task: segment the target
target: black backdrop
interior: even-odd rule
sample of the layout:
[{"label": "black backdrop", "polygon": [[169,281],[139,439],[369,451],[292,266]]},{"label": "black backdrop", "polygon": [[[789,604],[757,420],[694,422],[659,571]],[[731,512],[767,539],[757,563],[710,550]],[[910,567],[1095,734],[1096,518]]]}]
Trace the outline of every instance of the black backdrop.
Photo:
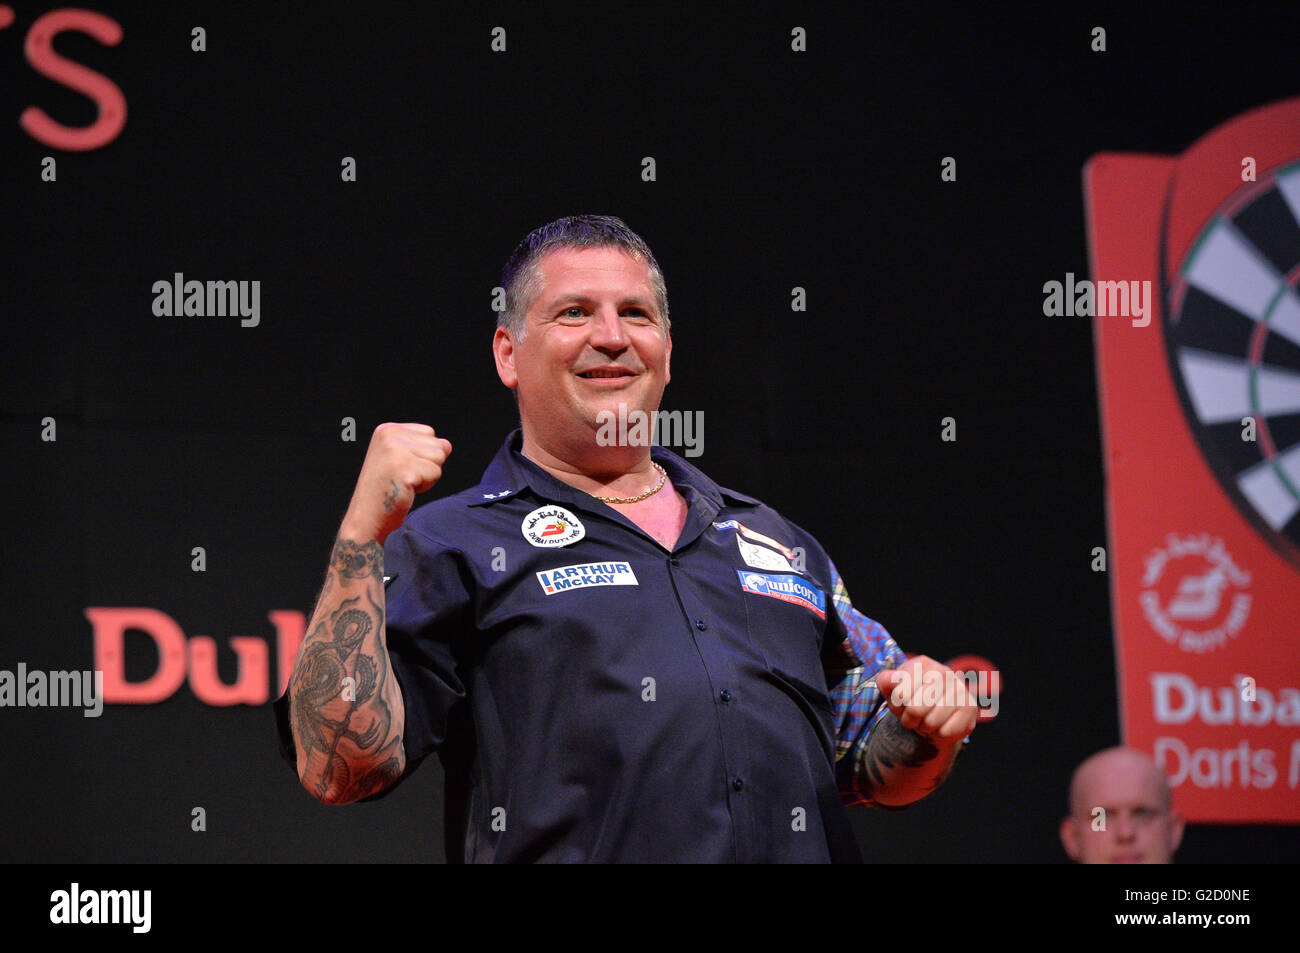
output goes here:
[{"label": "black backdrop", "polygon": [[[123,134],[102,150],[65,153],[26,136],[17,117],[31,103],[71,126],[94,119],[91,101],[39,75],[22,57],[23,37],[49,3],[13,3],[16,21],[0,33],[0,179],[8,238],[0,284],[6,338],[3,395],[6,622],[0,668],[90,669],[89,606],[150,606],[220,644],[222,677],[234,680],[230,636],[265,637],[275,654],[270,610],[310,609],[372,428],[386,419],[430,422],[456,446],[438,495],[473,485],[515,417],[490,361],[491,295],[504,260],[526,231],[567,213],[616,213],[649,241],[666,273],[673,316],[674,374],[663,408],[705,412],[704,468],[718,481],[758,496],[816,534],[838,563],[856,603],[914,653],[988,655],[1005,673],[1002,708],[941,791],[899,815],[852,811],[867,857],[902,860],[1064,862],[1056,832],[1072,765],[1119,739],[1107,578],[1090,570],[1091,548],[1106,542],[1092,333],[1087,319],[1043,317],[1042,283],[1088,272],[1080,181],[1084,160],[1102,149],[1175,153],[1235,114],[1296,93],[1297,6],[989,10],[938,5],[579,4],[135,5],[95,0],[126,32],[116,48],[69,32],[55,48],[120,85],[130,108]],[[441,768],[434,759],[385,802],[334,809],[313,802],[277,757],[269,707],[202,705],[185,686],[160,705],[108,707],[98,720],[74,710],[1,709],[0,857],[7,860],[442,860]],[[261,280],[261,325],[247,329],[230,317],[155,317],[151,285],[180,271],[188,278]],[[1296,859],[1296,828],[1191,827],[1180,861]],[[128,640],[133,678],[152,670],[150,642]],[[791,287],[807,288],[808,313],[790,312]],[[807,28],[808,52],[790,52],[790,29]],[[57,182],[40,181],[43,156],[57,158]],[[357,182],[340,181],[342,157],[356,157]],[[957,442],[938,439],[944,416],[957,419]],[[942,157],[957,158],[957,181],[940,181]],[[356,418],[358,441],[340,440],[341,418]],[[1092,27],[1107,29],[1107,51],[1090,51]],[[506,28],[507,53],[489,49],[494,26]],[[207,52],[191,51],[192,27],[206,28]],[[57,442],[39,440],[45,416],[57,419]],[[207,572],[191,571],[192,547],[206,548]],[[656,159],[658,181],[641,181],[642,157]],[[191,831],[193,807],[206,809],[207,831]]]}]

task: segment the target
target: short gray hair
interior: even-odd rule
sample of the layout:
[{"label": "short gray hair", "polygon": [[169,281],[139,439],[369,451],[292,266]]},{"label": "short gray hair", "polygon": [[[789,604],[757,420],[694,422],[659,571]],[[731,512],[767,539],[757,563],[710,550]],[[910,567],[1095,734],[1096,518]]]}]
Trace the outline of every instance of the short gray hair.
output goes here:
[{"label": "short gray hair", "polygon": [[502,270],[501,284],[505,291],[506,307],[498,316],[498,327],[505,327],[517,341],[523,337],[526,315],[541,287],[540,261],[547,253],[561,248],[604,247],[617,247],[634,258],[645,262],[649,269],[649,276],[666,334],[670,327],[667,291],[662,271],[648,245],[618,217],[601,215],[577,215],[563,217],[530,232],[518,245]]}]

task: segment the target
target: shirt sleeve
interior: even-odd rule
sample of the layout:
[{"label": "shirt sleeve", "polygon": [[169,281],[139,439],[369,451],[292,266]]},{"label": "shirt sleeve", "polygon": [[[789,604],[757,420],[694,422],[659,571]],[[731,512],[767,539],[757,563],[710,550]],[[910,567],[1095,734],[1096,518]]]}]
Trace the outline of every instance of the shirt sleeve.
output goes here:
[{"label": "shirt sleeve", "polygon": [[[369,801],[385,796],[414,771],[424,759],[446,740],[449,713],[465,696],[454,653],[454,637],[469,626],[471,579],[460,552],[404,524],[386,539],[384,549],[385,601],[385,629],[389,663],[402,692],[404,712],[403,740],[406,764],[403,774],[392,785],[362,800]],[[281,756],[291,764],[297,764],[289,723],[288,692],[274,702]]]},{"label": "shirt sleeve", "polygon": [[830,568],[834,612],[829,613],[823,655],[836,732],[836,773],[841,796],[846,805],[873,805],[860,779],[860,761],[872,731],[888,710],[873,678],[879,670],[898,668],[907,657],[882,625],[854,608],[836,567],[831,561]]}]

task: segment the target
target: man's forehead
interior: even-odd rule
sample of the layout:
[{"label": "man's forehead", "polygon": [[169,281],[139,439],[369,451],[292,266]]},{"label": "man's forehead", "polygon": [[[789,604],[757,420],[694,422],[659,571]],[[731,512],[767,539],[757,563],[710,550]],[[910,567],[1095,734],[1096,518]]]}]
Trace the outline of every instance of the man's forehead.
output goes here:
[{"label": "man's forehead", "polygon": [[1086,809],[1092,806],[1110,807],[1114,808],[1143,806],[1160,807],[1163,803],[1161,780],[1153,766],[1125,758],[1113,758],[1088,766],[1080,780],[1078,794]]},{"label": "man's forehead", "polygon": [[551,251],[540,259],[538,265],[542,281],[541,296],[548,299],[565,293],[605,294],[613,290],[643,297],[652,305],[655,297],[650,282],[649,268],[646,261],[635,258],[618,248],[562,248]]}]

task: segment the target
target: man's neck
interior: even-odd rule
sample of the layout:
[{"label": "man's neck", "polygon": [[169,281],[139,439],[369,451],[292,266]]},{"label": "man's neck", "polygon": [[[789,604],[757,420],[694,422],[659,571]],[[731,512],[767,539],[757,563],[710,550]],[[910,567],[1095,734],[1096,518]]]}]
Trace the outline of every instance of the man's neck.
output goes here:
[{"label": "man's neck", "polygon": [[643,492],[658,482],[658,472],[652,465],[649,447],[582,445],[577,446],[545,445],[537,440],[525,429],[521,453],[528,459],[562,482],[595,496],[631,497]]}]

